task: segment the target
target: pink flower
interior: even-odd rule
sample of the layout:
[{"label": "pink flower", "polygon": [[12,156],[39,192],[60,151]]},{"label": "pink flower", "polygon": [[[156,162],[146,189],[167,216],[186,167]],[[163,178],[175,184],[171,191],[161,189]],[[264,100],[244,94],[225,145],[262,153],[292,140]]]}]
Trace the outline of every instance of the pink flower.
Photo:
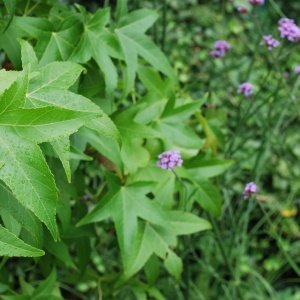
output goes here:
[{"label": "pink flower", "polygon": [[183,161],[181,158],[180,151],[176,150],[171,150],[161,153],[158,157],[157,166],[158,166],[163,169],[169,170],[173,170],[174,168],[174,167],[178,166],[178,167],[182,166]]},{"label": "pink flower", "polygon": [[263,0],[248,0],[249,3],[254,6],[259,6],[263,5],[265,1]]},{"label": "pink flower", "polygon": [[245,187],[243,192],[243,196],[245,200],[250,198],[251,196],[256,194],[258,192],[258,188],[256,184],[253,182],[249,182],[251,183],[247,183]]},{"label": "pink flower", "polygon": [[300,74],[300,65],[299,65],[295,67],[294,71],[296,74]]},{"label": "pink flower", "polygon": [[280,33],[281,38],[284,38],[291,42],[299,41],[300,39],[300,30],[299,26],[296,25],[294,20],[286,18],[281,18],[279,21],[279,25],[278,29]]},{"label": "pink flower", "polygon": [[278,41],[271,36],[273,35],[265,35],[267,36],[263,36],[263,39],[265,44],[268,48],[270,51],[274,48],[278,47],[280,45],[279,41]]},{"label": "pink flower", "polygon": [[241,93],[245,95],[243,96],[250,97],[253,93],[253,85],[251,84],[252,83],[247,82],[243,83],[239,86],[237,91],[239,92],[237,93]]},{"label": "pink flower", "polygon": [[214,44],[213,50],[210,53],[210,55],[215,58],[217,58],[224,57],[226,54],[231,48],[230,44],[227,41],[223,40],[218,40],[220,41],[216,41]]}]

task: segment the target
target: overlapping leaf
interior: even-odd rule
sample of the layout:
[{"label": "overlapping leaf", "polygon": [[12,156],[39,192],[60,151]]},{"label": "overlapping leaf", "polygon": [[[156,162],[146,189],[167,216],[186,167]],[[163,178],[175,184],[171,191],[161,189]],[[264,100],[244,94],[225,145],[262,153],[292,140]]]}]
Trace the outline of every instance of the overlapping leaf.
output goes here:
[{"label": "overlapping leaf", "polygon": [[[83,68],[73,63],[60,63],[54,62],[34,72],[28,88],[28,73],[20,73],[17,79],[2,93],[0,103],[0,148],[2,168],[0,170],[0,177],[12,191],[20,203],[33,212],[49,229],[53,237],[57,240],[58,234],[56,223],[56,210],[57,192],[53,176],[50,171],[38,144],[51,141],[57,151],[70,179],[70,174],[67,163],[69,157],[63,152],[66,148],[65,138],[76,131],[88,121],[89,123],[94,118],[103,116],[103,112],[85,98],[73,94],[66,90],[75,82]],[[22,43],[23,52],[31,51],[27,44]],[[29,64],[31,60],[27,57],[23,62]],[[36,59],[32,56],[33,64]],[[23,46],[27,46],[26,51]]]},{"label": "overlapping leaf", "polygon": [[151,39],[144,34],[153,24],[157,18],[157,14],[154,12],[147,9],[142,9],[126,15],[120,20],[120,27],[115,31],[122,49],[127,67],[126,69],[125,86],[124,93],[127,94],[133,87],[138,66],[138,56],[140,56],[158,70],[167,76],[174,79],[174,72],[169,63],[164,55]]},{"label": "overlapping leaf", "polygon": [[209,223],[202,219],[189,213],[166,210],[156,202],[151,201],[144,195],[152,189],[153,185],[149,183],[138,182],[131,185],[121,187],[116,191],[110,192],[106,195],[92,212],[81,220],[80,225],[89,223],[102,221],[110,217],[113,219],[116,229],[124,266],[125,276],[130,276],[138,271],[146,262],[153,252],[164,260],[167,267],[178,277],[180,272],[172,270],[172,265],[176,260],[180,260],[170,248],[176,246],[176,236],[196,232],[210,228]]},{"label": "overlapping leaf", "polygon": [[15,256],[32,257],[36,257],[44,255],[44,252],[41,250],[31,246],[25,243],[20,239],[10,232],[7,229],[0,225],[0,256],[8,256],[12,257]]}]

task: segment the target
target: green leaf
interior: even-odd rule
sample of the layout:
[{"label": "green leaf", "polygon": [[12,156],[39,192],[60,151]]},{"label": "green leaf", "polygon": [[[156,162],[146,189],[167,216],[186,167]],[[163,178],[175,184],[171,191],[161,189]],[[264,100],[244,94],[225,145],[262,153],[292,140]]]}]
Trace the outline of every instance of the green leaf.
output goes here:
[{"label": "green leaf", "polygon": [[217,176],[225,172],[232,165],[233,161],[217,159],[204,159],[201,157],[196,157],[196,158],[189,161],[185,162],[185,167],[188,168],[188,171],[191,175],[196,181],[200,181],[204,179],[206,179]]},{"label": "green leaf", "polygon": [[[121,157],[124,164],[126,168],[127,173],[128,173],[132,174],[136,172],[138,168],[145,167],[150,161],[150,155],[148,151],[142,146],[144,140],[140,139],[132,138],[130,139],[125,136],[122,144],[121,151]],[[134,151],[131,150],[134,149]]]},{"label": "green leaf", "polygon": [[174,204],[174,195],[173,195],[175,188],[175,178],[176,178],[172,172],[167,172],[163,170],[156,166],[151,165],[140,169],[128,179],[129,182],[140,181],[145,181],[149,180],[157,183],[153,188],[152,192],[155,196],[155,200],[162,206],[166,208],[171,208]]},{"label": "green leaf", "polygon": [[51,239],[47,237],[46,236],[45,243],[45,249],[47,249],[47,252],[50,253],[60,260],[65,266],[75,269],[76,267],[69,252],[69,249],[67,245],[63,242],[55,242]]},{"label": "green leaf", "polygon": [[17,79],[9,88],[5,90],[2,96],[0,96],[0,114],[2,114],[6,111],[12,110],[21,107],[24,103],[24,99],[27,91],[28,85],[28,75],[25,73],[21,73]]},{"label": "green leaf", "polygon": [[101,118],[94,119],[87,123],[86,126],[87,127],[95,131],[100,135],[106,138],[113,140],[118,144],[122,143],[121,142],[121,138],[120,133],[116,126],[113,122],[108,116],[104,114]]},{"label": "green leaf", "polygon": [[24,278],[20,276],[19,278],[19,282],[22,290],[22,294],[28,295],[32,295],[34,291],[34,288],[30,283],[26,282]]},{"label": "green leaf", "polygon": [[[97,115],[101,117],[101,110],[85,98],[80,96],[72,98],[73,94],[66,91],[56,91],[51,94],[51,89],[66,88],[73,84],[83,69],[74,63],[53,63],[42,68],[41,73],[32,79],[31,86],[35,92],[28,95],[27,90],[27,76],[20,77],[1,95],[0,109],[2,113],[0,117],[0,150],[3,166],[0,170],[0,177],[12,191],[20,203],[33,212],[48,228],[54,238],[58,238],[55,215],[56,211],[57,192],[53,177],[37,144],[38,143],[51,141],[61,159],[70,180],[70,168],[68,164],[68,150],[65,143],[62,145],[61,137],[67,138],[71,134],[75,132],[87,122],[91,122]],[[26,93],[29,103],[34,107],[38,104],[43,107],[25,109],[23,107]],[[32,98],[37,95],[41,97],[34,103]],[[60,70],[64,70],[65,77],[61,78]],[[79,101],[70,106],[71,99]],[[84,107],[83,111],[79,110]]]},{"label": "green leaf", "polygon": [[145,125],[153,122],[154,123],[158,120],[160,119],[166,105],[167,101],[167,99],[160,99],[157,95],[156,93],[151,93],[139,101],[140,108],[134,118],[134,121],[140,124],[144,124]]},{"label": "green leaf", "polygon": [[32,299],[36,299],[40,296],[46,295],[50,295],[56,286],[56,271],[54,268],[46,280],[44,280],[34,292],[32,296],[34,298]]},{"label": "green leaf", "polygon": [[17,41],[18,38],[22,38],[26,37],[37,38],[45,31],[49,31],[52,26],[50,22],[44,18],[32,17],[24,17],[14,16],[10,24],[10,25],[4,33],[0,34],[0,48],[3,49],[13,63],[16,68],[21,68],[20,45]]},{"label": "green leaf", "polygon": [[142,57],[155,68],[167,76],[173,79],[175,78],[174,72],[166,58],[160,50],[144,33],[154,23],[157,18],[157,14],[152,11],[146,9],[142,9],[131,13],[131,14],[126,15],[121,19],[119,28],[115,30],[117,36],[124,56],[127,67],[125,70],[125,86],[124,95],[127,95],[133,87],[138,65],[137,64],[138,55]]},{"label": "green leaf", "polygon": [[53,149],[58,156],[61,161],[67,177],[68,182],[70,183],[71,181],[71,170],[69,161],[70,159],[70,142],[68,137],[62,137],[58,139],[50,143],[52,144]]},{"label": "green leaf", "polygon": [[20,37],[25,36],[27,36],[32,37],[37,39],[43,32],[49,30],[52,26],[52,24],[46,19],[45,18],[33,17],[15,16],[10,26],[10,27],[17,28]]},{"label": "green leaf", "polygon": [[58,107],[64,109],[76,111],[89,112],[99,113],[103,111],[95,104],[88,99],[80,95],[71,92],[67,90],[47,89],[32,93],[27,94],[26,107],[36,107],[53,106]]},{"label": "green leaf", "polygon": [[105,8],[103,9],[98,9],[92,16],[89,21],[87,25],[88,29],[93,31],[98,32],[102,30],[109,22],[110,18],[110,10],[109,8]]},{"label": "green leaf", "polygon": [[88,120],[98,115],[96,114],[69,110],[53,107],[40,107],[42,108],[28,109],[18,109],[9,111],[4,114],[0,115],[0,128],[3,128],[7,133],[13,131],[17,134],[21,135],[22,137],[38,143],[54,140],[63,136],[67,136],[75,132]]},{"label": "green leaf", "polygon": [[183,270],[183,265],[182,261],[174,252],[170,251],[167,256],[164,262],[165,265],[170,274],[172,274],[176,279],[178,281],[180,280],[181,274]]},{"label": "green leaf", "polygon": [[1,160],[4,164],[0,171],[0,179],[4,181],[16,197],[24,206],[30,210],[46,225],[53,236],[56,240],[58,237],[58,233],[55,221],[55,216],[57,196],[56,189],[53,177],[48,167],[41,151],[39,147],[33,143],[25,139],[21,139],[12,131],[1,127],[0,132],[0,152]]},{"label": "green leaf", "polygon": [[149,92],[153,92],[160,96],[162,98],[167,96],[167,90],[168,86],[165,83],[161,78],[160,75],[151,68],[145,67],[139,67],[138,71],[138,75],[140,79]]},{"label": "green leaf", "polygon": [[9,27],[10,23],[12,20],[13,19],[16,7],[16,0],[3,0],[5,6],[8,14],[8,18],[9,17],[6,25],[4,29],[3,28],[3,32]]},{"label": "green leaf", "polygon": [[147,278],[147,282],[148,282],[150,286],[154,285],[158,279],[160,274],[160,262],[156,255],[152,255],[144,267],[144,270]]},{"label": "green leaf", "polygon": [[194,190],[194,194],[193,198],[207,211],[211,213],[216,217],[220,216],[221,212],[222,204],[222,198],[219,191],[216,186],[207,180],[203,180],[197,181],[189,171],[189,169],[181,168],[177,168],[176,173],[179,177],[187,179],[190,181]]},{"label": "green leaf", "polygon": [[164,55],[158,47],[154,43],[150,38],[142,34],[132,31],[134,32],[126,32],[127,39],[129,40],[131,44],[135,46],[137,53],[156,69],[160,71],[167,76],[173,79],[175,78],[174,72],[168,61]]},{"label": "green leaf", "polygon": [[14,256],[21,257],[36,257],[44,255],[44,251],[41,250],[31,246],[25,243],[20,239],[10,232],[7,229],[0,225],[0,254],[1,256],[5,256],[14,257]]},{"label": "green leaf", "polygon": [[165,260],[168,254],[173,256],[167,264],[174,275],[179,276],[173,265],[176,263],[173,252],[170,247],[176,246],[176,235],[188,234],[211,228],[208,222],[189,213],[166,210],[155,202],[149,199],[144,195],[153,190],[153,184],[140,182],[135,183],[127,186],[119,187],[118,191],[112,191],[107,194],[92,211],[79,222],[79,225],[102,221],[110,217],[113,219],[116,229],[124,267],[125,277],[131,276],[139,270],[146,262],[153,253]]},{"label": "green leaf", "polygon": [[211,229],[211,225],[210,224],[207,220],[200,218],[197,216],[191,213],[180,211],[171,211],[167,213],[167,215],[168,221],[170,225],[170,232],[171,230],[172,232],[174,228],[174,234],[179,235],[185,235],[190,234],[201,231]]},{"label": "green leaf", "polygon": [[136,48],[128,39],[126,35],[121,32],[123,31],[116,31],[116,34],[120,43],[125,60],[126,64],[124,80],[124,84],[123,97],[125,97],[134,87],[135,79],[138,66],[138,57],[137,53]]},{"label": "green leaf", "polygon": [[29,70],[29,71],[33,70],[37,67],[38,63],[38,61],[35,53],[32,47],[28,42],[21,39],[19,40],[21,47],[21,52],[22,66],[24,70]]},{"label": "green leaf", "polygon": [[145,223],[144,226],[140,226],[138,234],[134,244],[133,245],[131,255],[128,260],[127,267],[125,270],[125,276],[130,277],[143,267],[143,266],[153,253],[165,260],[168,254],[168,253],[172,252],[170,246],[173,247],[176,245],[176,236],[173,235],[164,228],[153,225],[150,223]]},{"label": "green leaf", "polygon": [[0,94],[1,94],[13,84],[17,79],[19,75],[19,72],[15,71],[7,71],[3,69],[1,69],[0,72]]},{"label": "green leaf", "polygon": [[187,103],[174,108],[174,106],[171,111],[166,111],[162,116],[165,121],[172,122],[176,122],[187,119],[193,114],[197,111],[199,111],[201,107],[204,103],[205,103],[206,99],[205,96],[203,99],[196,101],[192,100],[192,102]]},{"label": "green leaf", "polygon": [[157,131],[163,133],[161,134],[165,137],[164,141],[168,143],[168,148],[173,147],[185,149],[200,149],[203,144],[203,142],[200,138],[191,127],[186,126],[182,124],[177,123],[173,123],[162,120],[156,123],[154,127]]},{"label": "green leaf", "polygon": [[4,210],[0,212],[3,223],[5,228],[9,230],[12,233],[18,237],[19,237],[21,230],[21,226],[19,222],[9,213],[6,211]]},{"label": "green leaf", "polygon": [[120,170],[122,170],[123,163],[121,158],[120,147],[115,139],[113,139],[109,138],[104,135],[99,135],[96,131],[86,128],[82,128],[79,132],[79,133],[82,137],[84,139],[100,153],[107,158],[113,162],[119,169]]},{"label": "green leaf", "polygon": [[222,204],[222,199],[220,194],[217,188],[211,183],[207,181],[203,181],[196,184],[197,191],[196,194],[196,200],[203,208],[217,217],[220,216],[221,212]]},{"label": "green leaf", "polygon": [[16,0],[3,0],[5,6],[7,11],[10,16],[13,15],[14,15],[15,10],[16,6]]},{"label": "green leaf", "polygon": [[27,239],[29,243],[35,246],[39,248],[42,244],[42,240],[43,234],[41,223],[35,216],[32,212],[28,210],[22,205],[18,202],[10,190],[2,184],[0,184],[0,206],[1,210],[5,215],[5,213],[9,214],[15,218],[22,226],[22,230],[26,232]]},{"label": "green leaf", "polygon": [[99,10],[91,17],[87,15],[85,16],[85,20],[87,20],[83,25],[85,29],[77,46],[74,50],[70,58],[72,61],[84,63],[90,60],[91,56],[95,60],[97,64],[103,73],[105,80],[106,87],[105,87],[108,97],[112,98],[115,90],[117,86],[117,70],[112,61],[110,55],[110,51],[103,34],[105,33],[105,26],[109,20],[109,12],[108,8],[103,10]]},{"label": "green leaf", "polygon": [[133,120],[135,112],[130,110],[128,110],[121,113],[114,118],[114,122],[119,130],[121,134],[121,136],[125,138],[123,139],[140,138],[152,138],[161,137],[160,133],[148,126],[134,122]]},{"label": "green leaf", "polygon": [[156,20],[157,20],[158,16],[157,12],[154,11],[149,9],[140,9],[132,12],[123,16],[123,17],[120,21],[120,29],[118,29],[124,32],[131,32],[136,31],[141,33],[145,33],[153,24]]},{"label": "green leaf", "polygon": [[122,17],[123,16],[127,14],[128,8],[127,4],[127,0],[120,0],[118,1],[117,2],[116,15],[116,19],[119,21]]},{"label": "green leaf", "polygon": [[54,62],[47,65],[40,69],[40,73],[31,80],[29,87],[30,94],[33,94],[45,89],[50,88],[62,90],[67,89],[74,84],[77,79],[81,73],[84,69],[80,65],[70,62]]},{"label": "green leaf", "polygon": [[155,223],[160,223],[164,222],[164,213],[162,212],[157,204],[151,202],[145,195],[151,187],[151,185],[140,186],[138,185],[133,185],[129,186],[121,187],[116,192],[108,194],[91,213],[84,218],[80,223],[81,225],[102,220],[110,216],[113,218],[117,230],[119,243],[124,261],[130,255],[131,249],[137,234],[138,217],[148,220]]},{"label": "green leaf", "polygon": [[111,99],[117,86],[117,80],[118,76],[117,74],[117,70],[112,61],[109,55],[108,49],[106,47],[105,42],[101,37],[96,34],[92,32],[89,32],[88,35],[89,44],[92,52],[92,55],[101,70],[102,70],[104,77],[106,85],[106,90],[107,94]]},{"label": "green leaf", "polygon": [[73,52],[82,33],[82,27],[77,17],[75,19],[73,14],[72,16],[64,20],[61,25],[59,31],[52,31],[43,32],[38,39],[38,43],[36,47],[36,50],[40,58],[40,65],[45,65],[50,62],[60,60],[67,61]]}]

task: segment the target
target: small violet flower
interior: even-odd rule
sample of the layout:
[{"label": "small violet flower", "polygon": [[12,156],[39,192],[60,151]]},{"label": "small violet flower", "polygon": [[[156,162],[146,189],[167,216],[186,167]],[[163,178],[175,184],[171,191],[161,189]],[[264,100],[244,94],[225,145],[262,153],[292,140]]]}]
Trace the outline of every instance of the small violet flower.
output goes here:
[{"label": "small violet flower", "polygon": [[237,92],[240,93],[244,94],[244,96],[249,97],[253,94],[253,85],[250,83],[248,82],[244,82],[246,83],[241,84],[238,88]]},{"label": "small violet flower", "polygon": [[296,66],[294,69],[294,71],[296,74],[300,74],[300,65]]},{"label": "small violet flower", "polygon": [[169,170],[173,170],[174,168],[174,167],[178,166],[178,167],[182,166],[183,161],[181,158],[180,151],[176,150],[171,150],[161,153],[158,157],[157,166],[158,166],[163,169]]},{"label": "small violet flower", "polygon": [[278,41],[271,36],[273,35],[265,35],[264,37],[263,35],[263,40],[266,46],[267,46],[270,51],[274,48],[278,47],[280,45],[279,41]]},{"label": "small violet flower", "polygon": [[250,198],[251,196],[256,194],[258,192],[258,188],[256,184],[253,182],[249,182],[251,183],[247,183],[245,187],[243,192],[243,196],[245,200]]},{"label": "small violet flower", "polygon": [[237,10],[240,14],[247,14],[249,12],[247,8],[243,6],[239,6],[238,5]]},{"label": "small violet flower", "polygon": [[295,21],[291,19],[285,18],[281,18],[279,21],[279,25],[278,29],[280,33],[281,38],[285,38],[289,41],[292,42],[299,41],[300,39],[300,27],[296,25]]},{"label": "small violet flower", "polygon": [[259,6],[263,5],[265,1],[263,0],[248,0],[249,4],[253,5],[254,6]]},{"label": "small violet flower", "polygon": [[224,57],[226,54],[231,48],[230,44],[227,41],[223,40],[218,40],[220,41],[216,41],[214,44],[213,50],[210,53],[210,55],[215,58],[217,58]]}]

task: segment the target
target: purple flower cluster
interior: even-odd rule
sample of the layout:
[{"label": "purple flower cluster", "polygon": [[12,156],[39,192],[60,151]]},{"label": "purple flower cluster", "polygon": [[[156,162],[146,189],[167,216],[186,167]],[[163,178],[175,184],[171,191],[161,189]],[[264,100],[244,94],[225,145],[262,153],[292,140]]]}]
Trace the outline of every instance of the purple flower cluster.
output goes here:
[{"label": "purple flower cluster", "polygon": [[243,83],[238,87],[238,93],[241,93],[245,95],[243,96],[250,97],[253,93],[253,85],[251,83],[247,82]]},{"label": "purple flower cluster", "polygon": [[163,169],[169,170],[173,170],[174,168],[174,167],[178,166],[178,167],[182,166],[183,161],[181,158],[180,151],[176,150],[171,150],[161,153],[158,157],[157,166],[158,166]]},{"label": "purple flower cluster", "polygon": [[214,44],[213,50],[210,53],[210,55],[215,58],[217,58],[224,57],[226,54],[231,48],[230,44],[227,41],[223,40],[218,40],[220,41],[216,41]]},{"label": "purple flower cluster", "polygon": [[299,65],[295,67],[294,71],[296,74],[300,74],[300,65]]},{"label": "purple flower cluster", "polygon": [[243,192],[243,196],[245,200],[250,198],[251,196],[256,194],[258,192],[258,188],[256,184],[253,182],[249,182],[251,183],[247,183],[245,187]]},{"label": "purple flower cluster", "polygon": [[299,41],[300,39],[300,27],[297,25],[296,24],[294,20],[286,18],[281,18],[279,21],[279,25],[278,29],[280,33],[281,38],[285,38],[291,42]]},{"label": "purple flower cluster", "polygon": [[254,6],[259,6],[263,5],[265,1],[263,0],[248,0],[249,4],[253,5]]},{"label": "purple flower cluster", "polygon": [[265,35],[263,38],[265,44],[268,48],[270,51],[274,48],[278,47],[280,45],[279,41],[278,41],[271,36],[273,35]]}]

